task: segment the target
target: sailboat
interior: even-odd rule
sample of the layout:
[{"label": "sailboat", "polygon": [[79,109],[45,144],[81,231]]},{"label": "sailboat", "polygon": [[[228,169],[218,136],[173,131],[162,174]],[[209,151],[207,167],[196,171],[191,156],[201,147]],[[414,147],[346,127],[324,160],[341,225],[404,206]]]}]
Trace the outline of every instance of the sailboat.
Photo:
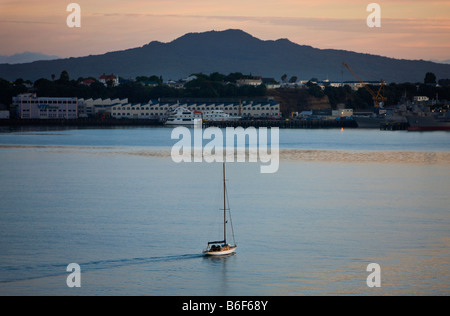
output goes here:
[{"label": "sailboat", "polygon": [[[203,252],[204,255],[209,256],[221,256],[230,254],[235,253],[237,246],[234,240],[234,232],[233,235],[233,245],[227,243],[227,202],[226,178],[225,162],[223,165],[223,193],[224,201],[223,208],[224,206],[223,212],[224,210],[223,217],[223,234],[224,238],[222,241],[218,241],[208,242],[207,248]],[[231,222],[231,215],[230,220]]]}]

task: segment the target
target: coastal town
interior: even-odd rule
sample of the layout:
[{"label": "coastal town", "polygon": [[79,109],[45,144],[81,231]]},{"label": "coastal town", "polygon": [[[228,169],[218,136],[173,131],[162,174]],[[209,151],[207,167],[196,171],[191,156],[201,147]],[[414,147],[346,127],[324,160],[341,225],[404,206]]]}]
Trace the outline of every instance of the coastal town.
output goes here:
[{"label": "coastal town", "polygon": [[[205,124],[223,127],[232,125],[259,126],[273,126],[297,128],[330,127],[376,128],[394,130],[450,130],[449,101],[439,97],[438,90],[448,94],[448,80],[437,81],[433,74],[427,73],[423,84],[403,84],[403,95],[395,103],[385,96],[387,90],[396,84],[387,85],[384,81],[368,82],[362,80],[344,63],[348,70],[354,74],[356,81],[338,82],[313,78],[309,80],[299,80],[295,75],[290,78],[285,74],[279,80],[238,73],[226,75],[215,73],[210,75],[194,74],[182,79],[163,81],[162,77],[155,76],[124,79],[114,74],[102,74],[97,78],[82,78],[70,81],[68,72],[63,71],[57,81],[53,74],[52,80],[40,79],[33,83],[19,79],[14,82],[1,81],[1,86],[6,93],[2,93],[4,104],[0,104],[0,125],[40,124],[71,122],[72,126],[78,123],[133,125],[137,124],[160,125],[191,125],[195,119],[201,119]],[[85,87],[88,91],[121,91],[122,97],[78,97]],[[144,92],[157,90],[153,97],[146,100]],[[56,86],[55,91],[65,91],[60,87],[71,87],[65,92],[55,92],[47,87]],[[11,101],[3,97],[9,93]],[[417,92],[426,92],[427,95],[418,95]],[[436,91],[434,98],[428,97]],[[411,87],[416,87],[416,91],[412,91]],[[11,95],[15,90],[19,94]],[[69,95],[72,88],[74,95]],[[340,97],[333,96],[340,93]]]}]

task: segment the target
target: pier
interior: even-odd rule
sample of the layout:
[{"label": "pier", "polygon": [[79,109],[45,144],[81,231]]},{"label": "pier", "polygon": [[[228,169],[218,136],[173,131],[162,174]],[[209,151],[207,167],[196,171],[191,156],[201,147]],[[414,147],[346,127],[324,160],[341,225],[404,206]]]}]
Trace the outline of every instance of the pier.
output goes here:
[{"label": "pier", "polygon": [[[57,119],[49,119],[45,120],[41,119],[8,119],[0,120],[0,126],[9,127],[31,127],[35,126],[48,127],[111,127],[165,126],[163,122],[158,120],[140,119],[99,119],[88,118],[84,119],[75,119],[71,120]],[[257,128],[262,127],[276,127],[284,129],[323,129],[346,128],[358,128],[358,124],[353,120],[343,120],[249,120],[227,121],[206,121],[202,123],[205,128],[212,127],[226,128],[227,127],[242,127],[244,128],[253,127]],[[380,124],[380,130],[393,131],[408,130],[409,124],[405,122],[389,122]]]},{"label": "pier", "polygon": [[204,128],[213,127],[225,128],[228,127],[241,127],[245,128],[252,127],[258,128],[263,127],[276,127],[286,129],[306,129],[349,128],[357,128],[357,123],[353,120],[241,120],[237,121],[208,121],[203,123]]},{"label": "pier", "polygon": [[84,119],[78,118],[80,119],[12,119],[0,120],[0,126],[18,127],[35,126],[41,126],[46,127],[50,126],[55,127],[110,127],[133,126],[162,126],[164,123],[158,120],[144,119],[122,119],[122,120],[107,118],[109,119],[105,119],[89,118]]},{"label": "pier", "polygon": [[404,122],[388,122],[380,124],[380,130],[389,131],[395,131],[408,130],[409,124],[410,123]]}]

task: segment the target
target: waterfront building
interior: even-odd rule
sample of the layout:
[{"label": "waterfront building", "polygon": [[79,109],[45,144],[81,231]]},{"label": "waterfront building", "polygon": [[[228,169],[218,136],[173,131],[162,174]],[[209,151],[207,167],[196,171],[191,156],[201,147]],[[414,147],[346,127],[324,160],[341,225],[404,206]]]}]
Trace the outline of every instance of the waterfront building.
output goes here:
[{"label": "waterfront building", "polygon": [[91,99],[93,98],[85,99],[82,98],[78,100],[79,102],[79,117],[107,117],[111,116],[111,108],[116,105],[121,104],[128,104],[128,98],[122,99]]},{"label": "waterfront building", "polygon": [[238,116],[256,118],[279,118],[281,115],[280,104],[272,99],[267,99],[263,100],[250,100],[242,101],[238,100],[224,101],[219,100],[197,101],[193,100],[189,101],[172,100],[174,101],[152,100],[145,104],[121,104],[117,103],[110,106],[111,112],[111,117],[118,119],[163,119],[167,117],[169,113],[174,111],[177,108],[182,107],[194,112],[210,111],[219,110],[234,117]]},{"label": "waterfront building", "polygon": [[67,98],[45,97],[37,97],[35,93],[27,93],[13,97],[12,104],[16,111],[17,117],[23,119],[78,119],[78,98]]},{"label": "waterfront building", "polygon": [[151,100],[146,103],[129,103],[128,99],[90,99],[38,97],[32,93],[27,93],[14,97],[12,106],[18,118],[25,119],[73,119],[90,117],[95,118],[136,119],[156,119],[163,120],[178,107],[182,107],[194,112],[213,111],[222,111],[232,117],[261,118],[281,118],[281,113],[280,104],[271,98],[257,98],[253,100],[228,99],[190,100]]}]

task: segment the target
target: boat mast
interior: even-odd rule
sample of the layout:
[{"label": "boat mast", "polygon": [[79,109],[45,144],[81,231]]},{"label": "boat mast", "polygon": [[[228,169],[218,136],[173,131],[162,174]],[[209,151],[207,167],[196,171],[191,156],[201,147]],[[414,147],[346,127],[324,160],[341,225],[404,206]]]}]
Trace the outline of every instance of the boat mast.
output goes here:
[{"label": "boat mast", "polygon": [[223,185],[224,191],[223,189],[224,199],[224,244],[226,244],[226,187],[225,170],[225,161],[223,164]]}]

